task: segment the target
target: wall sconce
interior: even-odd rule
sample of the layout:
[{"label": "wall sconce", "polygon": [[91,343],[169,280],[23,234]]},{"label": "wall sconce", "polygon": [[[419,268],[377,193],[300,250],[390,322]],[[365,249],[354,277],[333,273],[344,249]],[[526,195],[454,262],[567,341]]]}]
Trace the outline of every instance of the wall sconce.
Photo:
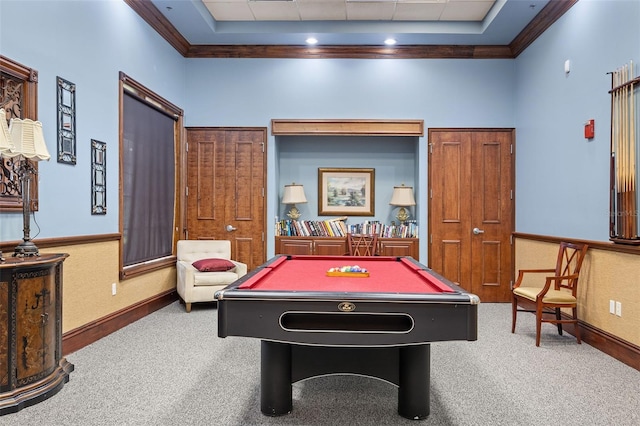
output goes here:
[{"label": "wall sconce", "polygon": [[282,204],[291,205],[289,212],[287,216],[296,221],[301,215],[299,211],[295,206],[295,204],[302,203],[308,203],[304,192],[303,185],[297,184],[295,182],[290,185],[285,185],[284,192],[282,200]]},{"label": "wall sconce", "polygon": [[21,185],[23,204],[23,241],[14,249],[14,256],[21,257],[39,256],[39,250],[31,240],[30,235],[30,183],[32,176],[38,173],[30,161],[49,160],[50,156],[46,147],[41,122],[28,119],[12,119],[5,133],[6,119],[5,111],[0,108],[0,123],[3,127],[0,137],[0,156],[7,158],[14,158],[19,164],[17,170]]},{"label": "wall sconce", "polygon": [[402,184],[402,186],[395,186],[393,191],[392,198],[389,204],[395,206],[401,207],[398,212],[396,216],[399,222],[404,223],[409,219],[409,213],[404,207],[412,206],[416,205],[413,193],[413,187],[407,187]]}]

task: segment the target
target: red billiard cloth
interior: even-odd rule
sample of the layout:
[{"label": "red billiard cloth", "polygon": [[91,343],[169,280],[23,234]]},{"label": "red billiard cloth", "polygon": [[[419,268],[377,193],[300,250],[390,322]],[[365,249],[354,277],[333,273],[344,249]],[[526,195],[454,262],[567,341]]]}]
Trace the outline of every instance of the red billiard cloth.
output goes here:
[{"label": "red billiard cloth", "polygon": [[[422,267],[402,258],[398,259],[393,257],[303,256],[292,256],[291,260],[283,256],[255,274],[239,286],[240,289],[290,291],[364,292],[371,293],[452,293],[453,289],[431,274]],[[358,266],[365,269],[370,273],[369,277],[327,277],[326,273],[329,269],[343,266]]]}]

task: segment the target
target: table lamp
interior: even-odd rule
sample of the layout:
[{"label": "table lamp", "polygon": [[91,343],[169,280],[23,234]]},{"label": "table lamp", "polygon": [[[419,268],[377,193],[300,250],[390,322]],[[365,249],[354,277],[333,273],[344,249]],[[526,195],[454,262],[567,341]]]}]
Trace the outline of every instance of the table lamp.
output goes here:
[{"label": "table lamp", "polygon": [[50,156],[46,147],[41,122],[28,119],[20,119],[12,118],[8,130],[9,137],[8,150],[3,147],[2,157],[14,158],[18,164],[17,173],[21,183],[23,210],[23,241],[14,249],[14,256],[21,257],[39,256],[39,250],[30,238],[30,183],[32,176],[38,174],[31,161],[49,160]]},{"label": "table lamp", "polygon": [[287,216],[296,221],[301,215],[301,214],[294,204],[303,203],[308,203],[304,192],[303,185],[297,184],[295,182],[290,185],[285,185],[282,203],[286,205],[291,205],[289,212]]},{"label": "table lamp", "polygon": [[389,204],[395,206],[401,207],[398,212],[396,218],[402,223],[406,222],[409,218],[409,212],[404,208],[406,207],[416,205],[415,201],[412,187],[408,187],[403,184],[400,186],[395,186],[393,192],[391,200]]}]

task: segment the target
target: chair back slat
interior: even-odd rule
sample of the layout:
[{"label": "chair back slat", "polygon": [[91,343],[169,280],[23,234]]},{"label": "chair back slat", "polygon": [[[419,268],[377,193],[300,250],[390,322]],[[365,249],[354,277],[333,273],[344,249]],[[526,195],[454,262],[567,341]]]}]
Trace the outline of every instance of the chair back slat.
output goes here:
[{"label": "chair back slat", "polygon": [[560,242],[556,268],[556,276],[573,276],[573,278],[559,281],[556,281],[556,290],[563,288],[569,289],[575,297],[577,290],[577,286],[579,273],[588,248],[588,244],[576,243]]},{"label": "chair back slat", "polygon": [[352,256],[373,256],[377,255],[377,235],[373,234],[348,234],[348,242],[349,254]]}]

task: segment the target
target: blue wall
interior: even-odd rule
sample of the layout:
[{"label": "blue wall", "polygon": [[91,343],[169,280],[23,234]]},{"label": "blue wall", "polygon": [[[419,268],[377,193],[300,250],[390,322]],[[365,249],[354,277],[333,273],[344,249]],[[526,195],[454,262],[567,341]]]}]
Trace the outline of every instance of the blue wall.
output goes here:
[{"label": "blue wall", "polygon": [[[39,238],[98,234],[118,232],[118,179],[119,167],[118,126],[119,72],[123,71],[131,77],[155,91],[176,105],[184,106],[186,102],[184,95],[185,60],[122,1],[26,1],[0,0],[0,51],[2,55],[38,71],[38,118],[42,123],[51,160],[39,163],[39,210],[35,216],[40,228]],[[76,111],[77,162],[75,166],[56,162],[56,105],[57,75],[76,84]],[[107,215],[91,215],[90,186],[90,139],[96,139],[107,143]],[[0,241],[22,239],[22,217],[21,213],[0,213]],[[36,224],[32,220],[31,237],[38,233]]]},{"label": "blue wall", "polygon": [[[607,241],[609,236],[610,106],[611,72],[632,60],[637,65],[640,61],[640,0],[615,1],[581,0],[516,59],[516,99],[515,103],[517,134],[516,177],[516,229],[521,232],[602,241]],[[595,118],[595,138],[589,141],[583,137],[584,122]],[[564,64],[567,59],[571,61],[571,72],[565,75]],[[636,67],[635,77],[640,73]]]},{"label": "blue wall", "polygon": [[[195,59],[187,62],[187,126],[270,126],[270,119],[315,118],[365,118],[423,119],[426,129],[430,127],[514,127],[515,64],[513,60],[431,60],[293,59]],[[283,184],[296,179],[278,170],[278,140],[270,135],[267,146],[268,160],[268,220],[282,215],[283,209],[279,202]],[[415,179],[416,199],[423,203],[417,210],[421,238],[426,242],[427,140],[426,136],[418,139],[412,170]],[[366,166],[381,169],[388,167],[389,160],[384,156],[371,156]],[[308,175],[310,183],[305,185],[307,198],[317,198],[317,192],[308,190],[318,187],[311,170]],[[267,226],[268,255],[273,254],[273,226]],[[307,204],[302,212],[314,216],[318,210]],[[420,244],[421,259],[426,261],[427,244]],[[379,187],[392,186],[390,180]],[[357,161],[358,167],[365,167],[361,161]],[[358,223],[356,217],[349,223]]]},{"label": "blue wall", "polygon": [[[42,238],[118,232],[118,71],[123,71],[185,111],[185,126],[269,126],[271,118],[375,118],[424,119],[425,127],[516,127],[516,147],[516,227],[518,231],[599,240],[608,239],[609,77],[606,73],[640,56],[640,2],[581,0],[515,60],[184,59],[121,1],[13,1],[1,0],[0,5],[0,53],[39,71],[39,118],[43,123],[50,153],[56,153],[55,111],[56,75],[77,84],[78,165],[72,166],[51,161],[40,165],[40,211],[37,216]],[[297,156],[287,142],[268,135],[268,220],[282,214],[283,208],[279,202],[283,184],[289,180],[287,158],[279,158],[276,152]],[[107,216],[90,215],[90,138],[107,142]],[[409,165],[421,206],[417,209],[422,238],[426,241],[427,136],[403,146],[401,164]],[[22,222],[20,213],[0,213],[0,241],[21,239]],[[587,142],[582,136],[583,122],[590,118],[596,119],[596,139]],[[365,166],[383,170],[396,160],[372,156]],[[268,255],[273,253],[273,226],[267,226]],[[304,188],[313,189],[313,170],[300,177],[310,181]],[[572,60],[572,73],[565,75],[563,69],[565,59]],[[421,245],[421,259],[426,262],[426,244]],[[313,216],[311,203],[302,211]],[[317,195],[309,190],[306,197],[313,200]],[[15,19],[30,14],[31,20]],[[309,163],[309,171],[320,165]],[[383,184],[389,187],[395,177]]]},{"label": "blue wall", "polygon": [[[404,185],[413,187],[416,193],[420,195],[420,187],[417,180],[418,160],[416,153],[418,142],[418,137],[369,137],[285,136],[277,138],[278,152],[277,159],[278,181],[276,202],[282,199],[284,186],[293,182],[304,185],[308,203],[297,205],[304,220],[325,220],[328,216],[318,216],[318,168],[370,168],[375,164],[375,216],[360,217],[356,216],[350,217],[347,224],[358,224],[365,220],[378,220],[387,224],[396,220],[397,207],[389,206],[394,186]],[[288,206],[277,205],[279,217],[285,219]],[[417,198],[417,205],[422,201]]]}]

